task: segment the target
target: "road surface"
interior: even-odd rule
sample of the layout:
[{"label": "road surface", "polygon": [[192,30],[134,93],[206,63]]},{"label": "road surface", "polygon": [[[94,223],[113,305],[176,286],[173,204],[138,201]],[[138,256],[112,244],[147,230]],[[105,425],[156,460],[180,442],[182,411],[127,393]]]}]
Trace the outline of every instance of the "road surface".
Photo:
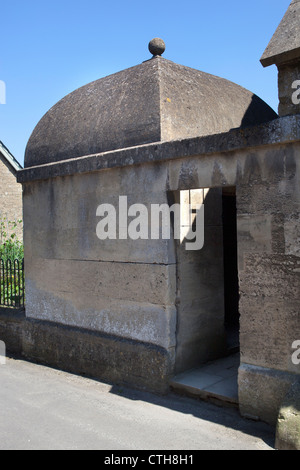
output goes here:
[{"label": "road surface", "polygon": [[14,358],[6,358],[6,364],[0,365],[0,450],[113,450],[117,451],[142,450],[272,450],[274,445],[274,429],[263,423],[242,419],[237,410],[232,408],[221,408],[209,403],[174,395],[162,396],[111,385]]}]

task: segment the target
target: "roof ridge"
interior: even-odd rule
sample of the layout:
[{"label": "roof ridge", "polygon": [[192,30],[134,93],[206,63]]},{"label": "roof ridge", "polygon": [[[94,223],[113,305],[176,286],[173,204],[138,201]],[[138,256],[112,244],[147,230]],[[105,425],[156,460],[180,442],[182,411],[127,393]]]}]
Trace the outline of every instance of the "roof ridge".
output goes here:
[{"label": "roof ridge", "polygon": [[1,153],[9,164],[12,166],[15,171],[20,171],[18,170],[24,169],[11,153],[8,148],[4,145],[2,141],[0,141],[0,151]]}]

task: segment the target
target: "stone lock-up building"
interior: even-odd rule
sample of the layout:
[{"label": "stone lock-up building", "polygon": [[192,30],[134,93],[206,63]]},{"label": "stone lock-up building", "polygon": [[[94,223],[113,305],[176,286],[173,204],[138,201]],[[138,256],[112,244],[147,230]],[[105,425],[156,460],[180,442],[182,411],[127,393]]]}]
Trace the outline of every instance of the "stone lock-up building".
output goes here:
[{"label": "stone lock-up building", "polygon": [[[24,193],[24,229],[26,284],[26,317],[19,346],[27,357],[75,372],[161,392],[168,390],[175,377],[216,359],[226,357],[239,346],[237,387],[239,408],[242,415],[255,417],[275,425],[281,405],[291,387],[299,378],[299,364],[292,360],[295,341],[300,340],[299,301],[300,252],[299,247],[300,107],[292,87],[298,76],[300,59],[299,1],[292,2],[287,13],[262,57],[263,65],[277,64],[279,71],[280,105],[278,115],[262,100],[243,88],[224,79],[174,63],[162,57],[164,45],[161,40],[150,41],[149,48],[153,57],[138,65],[84,86],[62,99],[39,122],[26,146],[25,169],[18,174]],[[185,208],[184,201],[194,209],[204,203],[204,244],[199,250],[187,249],[189,227],[181,238],[150,237],[151,209],[155,204],[179,204]],[[138,203],[148,210],[148,239],[143,228],[141,238],[128,236],[128,224],[134,219],[130,206]],[[110,220],[118,225],[115,235],[102,240],[97,231],[100,218],[99,205],[108,204],[117,210]],[[170,226],[175,231],[174,219]]]}]

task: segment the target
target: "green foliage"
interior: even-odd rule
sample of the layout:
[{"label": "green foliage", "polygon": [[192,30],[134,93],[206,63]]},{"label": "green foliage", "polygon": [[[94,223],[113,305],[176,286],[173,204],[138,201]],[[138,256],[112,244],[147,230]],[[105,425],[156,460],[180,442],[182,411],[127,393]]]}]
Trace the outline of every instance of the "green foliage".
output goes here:
[{"label": "green foliage", "polygon": [[23,243],[18,240],[17,233],[18,226],[22,224],[21,220],[14,222],[9,221],[5,218],[0,218],[0,305],[3,305],[11,307],[19,307],[24,304],[24,287],[23,266],[24,250]]},{"label": "green foliage", "polygon": [[23,243],[18,240],[17,235],[17,228],[22,224],[22,220],[14,221],[9,221],[5,218],[0,218],[0,259],[7,261],[8,259],[13,260],[17,259],[22,260],[24,256],[24,250]]}]

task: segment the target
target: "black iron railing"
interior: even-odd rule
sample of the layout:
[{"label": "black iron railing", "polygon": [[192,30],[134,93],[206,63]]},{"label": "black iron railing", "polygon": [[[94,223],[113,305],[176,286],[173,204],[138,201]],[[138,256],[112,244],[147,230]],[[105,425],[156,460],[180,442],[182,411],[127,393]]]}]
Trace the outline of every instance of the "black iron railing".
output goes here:
[{"label": "black iron railing", "polygon": [[8,259],[6,260],[0,259],[0,306],[20,308],[25,306],[25,290],[24,267],[24,260],[12,260]]}]

